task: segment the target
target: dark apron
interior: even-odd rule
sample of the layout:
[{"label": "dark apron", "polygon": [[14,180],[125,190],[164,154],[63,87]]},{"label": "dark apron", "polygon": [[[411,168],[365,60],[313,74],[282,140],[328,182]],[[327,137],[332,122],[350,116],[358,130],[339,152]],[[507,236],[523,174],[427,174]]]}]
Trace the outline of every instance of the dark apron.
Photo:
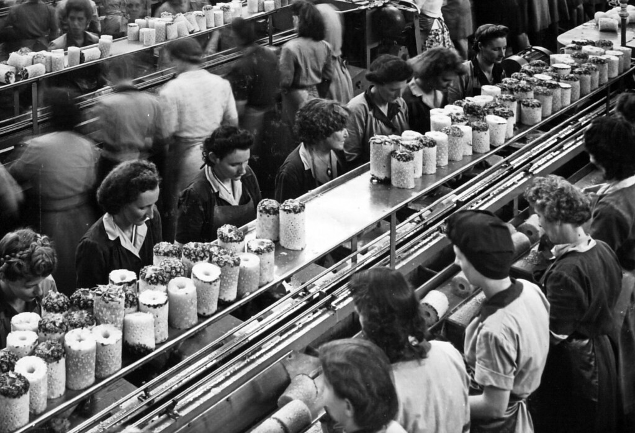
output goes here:
[{"label": "dark apron", "polygon": [[212,232],[213,236],[212,239],[216,238],[217,229],[225,224],[229,224],[240,227],[254,220],[256,212],[255,211],[255,207],[253,199],[250,194],[250,200],[245,205],[227,206],[223,206],[215,205],[213,213],[212,226]]}]

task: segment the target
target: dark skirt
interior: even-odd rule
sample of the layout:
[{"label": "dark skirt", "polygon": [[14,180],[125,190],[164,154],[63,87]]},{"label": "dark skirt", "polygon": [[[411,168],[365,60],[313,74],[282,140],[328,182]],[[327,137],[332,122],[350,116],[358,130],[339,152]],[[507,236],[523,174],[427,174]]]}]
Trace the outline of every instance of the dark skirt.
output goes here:
[{"label": "dark skirt", "polygon": [[556,345],[551,346],[541,384],[536,396],[537,412],[534,416],[536,431],[571,432],[615,432],[618,413],[616,360],[608,335],[602,335],[594,338],[570,338]]}]

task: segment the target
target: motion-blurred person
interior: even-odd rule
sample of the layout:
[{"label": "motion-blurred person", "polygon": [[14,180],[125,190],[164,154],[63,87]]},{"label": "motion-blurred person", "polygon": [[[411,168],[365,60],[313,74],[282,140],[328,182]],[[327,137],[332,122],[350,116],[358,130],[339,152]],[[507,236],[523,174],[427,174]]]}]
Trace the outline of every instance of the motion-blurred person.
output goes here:
[{"label": "motion-blurred person", "polygon": [[632,124],[632,129],[635,121],[635,106],[634,91],[631,92],[625,92],[621,94],[617,102],[616,109],[616,115],[621,117]]},{"label": "motion-blurred person", "polygon": [[290,198],[294,199],[334,179],[343,172],[343,166],[336,153],[342,151],[348,132],[346,126],[350,111],[335,101],[315,99],[310,101],[297,112],[294,128],[295,137],[301,143],[287,158],[280,168],[276,177],[276,184],[275,199],[281,203]]},{"label": "motion-blurred person", "polygon": [[325,26],[325,40],[330,44],[332,51],[333,76],[327,93],[325,98],[337,101],[343,104],[347,104],[353,97],[353,86],[351,77],[344,60],[341,58],[344,25],[342,17],[337,8],[326,0],[318,0],[315,4],[322,16]]},{"label": "motion-blurred person", "polygon": [[142,19],[148,16],[152,16],[151,11],[151,0],[126,0],[125,3],[129,23],[134,23],[136,19]]},{"label": "motion-blurred person", "polygon": [[54,8],[40,0],[28,0],[23,3],[10,8],[5,22],[0,34],[1,39],[7,42],[6,51],[11,52],[19,49],[25,47],[35,51],[46,50],[50,41],[58,37],[58,27]]},{"label": "motion-blurred person", "polygon": [[232,35],[243,56],[233,65],[231,72],[226,77],[231,83],[236,103],[240,127],[250,132],[254,137],[254,143],[251,153],[251,158],[256,163],[254,169],[259,179],[267,186],[267,190],[273,189],[273,182],[267,182],[275,170],[272,158],[272,149],[263,148],[263,142],[264,132],[272,121],[275,113],[276,97],[279,91],[279,80],[278,59],[273,51],[256,43],[257,38],[252,21],[248,21],[241,18],[236,18],[231,22]]},{"label": "motion-blurred person", "polygon": [[165,149],[165,141],[167,134],[164,122],[162,105],[156,96],[147,92],[141,92],[133,85],[134,71],[133,59],[121,56],[110,60],[106,63],[107,70],[107,77],[110,81],[113,88],[113,93],[99,99],[93,110],[93,114],[96,118],[96,138],[101,144],[101,148],[97,174],[99,184],[115,166],[124,161],[140,159],[148,159],[156,162],[162,174]]},{"label": "motion-blurred person", "polygon": [[449,30],[444,20],[442,12],[442,6],[445,0],[417,0],[416,3],[420,10],[419,19],[419,28],[422,42],[421,51],[425,51],[432,48],[439,47],[454,48],[450,35]]},{"label": "motion-blurred person", "polygon": [[[585,148],[590,155],[590,161],[601,170],[607,183],[595,192],[596,201],[593,207],[591,227],[589,231],[592,238],[606,243],[615,252],[624,271],[622,289],[613,316],[618,347],[619,385],[622,415],[618,431],[629,431],[634,424],[635,381],[634,360],[635,337],[634,294],[634,270],[635,178],[634,155],[633,94],[631,94],[631,108],[632,124],[620,117],[603,117],[595,119],[585,135]],[[629,94],[624,94],[621,99],[630,100]]]},{"label": "motion-blurred person", "polygon": [[297,112],[310,98],[325,97],[333,76],[332,51],[328,43],[324,42],[325,34],[325,25],[321,14],[314,5],[304,0],[299,0],[292,3],[291,8],[295,28],[297,29],[298,37],[291,40],[283,45],[280,57],[280,83],[282,94],[282,118],[291,129]]},{"label": "motion-blurred person", "polygon": [[539,431],[548,430],[556,432],[616,432],[618,416],[618,399],[617,366],[613,346],[618,345],[614,337],[613,312],[621,290],[622,273],[617,257],[607,244],[586,234],[582,226],[591,216],[591,203],[587,196],[560,176],[535,177],[525,193],[526,198],[539,217],[539,221],[549,239],[555,245],[553,252],[555,259],[542,278],[541,283],[545,289],[550,306],[550,352],[537,397],[540,404],[538,415],[545,424],[539,427]]},{"label": "motion-blurred person", "polygon": [[98,11],[101,22],[101,33],[107,35],[111,35],[115,38],[123,36],[128,22],[125,17],[127,13],[126,8],[125,0],[97,0]]},{"label": "motion-blurred person", "polygon": [[7,170],[4,165],[0,164],[0,236],[3,236],[17,225],[19,220],[19,214],[20,206],[24,199],[24,195],[20,187]]},{"label": "motion-blurred person", "polygon": [[373,61],[365,77],[373,85],[365,92],[354,97],[347,105],[351,113],[347,124],[348,136],[344,145],[344,154],[348,168],[353,168],[370,161],[369,139],[375,135],[401,135],[404,130],[409,130],[409,120],[407,106],[401,95],[412,76],[412,68],[408,63],[396,56],[385,54]]},{"label": "motion-blurred person", "polygon": [[371,342],[363,339],[341,339],[323,344],[318,351],[323,374],[322,398],[326,414],[321,420],[322,424],[334,430],[325,432],[350,432],[387,433],[407,432],[393,419],[397,416],[398,406],[398,398],[392,379],[390,362],[380,348]]},{"label": "motion-blurred person", "polygon": [[[59,29],[60,34],[68,33],[68,22],[67,17],[66,6],[67,0],[60,0],[55,6]],[[96,3],[92,0],[89,0],[91,6],[92,12],[89,25],[88,24],[87,31],[95,34],[101,34],[101,23],[99,19],[98,10]]]},{"label": "motion-blurred person", "polygon": [[486,298],[477,317],[472,320],[465,331],[464,358],[476,386],[469,397],[471,425],[470,430],[474,432],[533,432],[533,424],[527,405],[527,399],[539,387],[548,354],[550,337],[549,324],[550,307],[546,298],[535,284],[521,279],[512,279],[509,274],[514,257],[514,247],[508,227],[497,217],[488,211],[460,211],[449,217],[446,233],[452,244],[456,257],[455,261],[471,284],[481,288]]},{"label": "motion-blurred person", "polygon": [[76,253],[77,288],[92,288],[99,284],[108,284],[109,274],[112,270],[125,269],[138,273],[143,266],[152,265],[154,245],[161,241],[161,220],[155,205],[159,197],[159,187],[160,179],[154,164],[143,160],[135,160],[122,163],[113,169],[101,184],[97,192],[97,199],[100,206],[105,212],[90,228],[80,240]]},{"label": "motion-blurred person", "polygon": [[66,33],[54,40],[49,45],[49,51],[55,49],[62,49],[67,50],[69,46],[82,47],[97,44],[99,39],[96,35],[87,31],[93,13],[93,9],[89,0],[66,0],[64,10],[68,29]]},{"label": "motion-blurred person", "polygon": [[176,242],[180,244],[191,242],[209,242],[216,239],[217,229],[227,223],[239,227],[244,225],[256,218],[256,207],[261,199],[258,180],[248,164],[253,137],[249,132],[232,126],[222,126],[213,132],[203,143],[203,156],[204,166],[194,180],[180,195],[177,225]]},{"label": "motion-blurred person", "polygon": [[423,134],[430,131],[430,109],[444,107],[448,102],[448,88],[457,77],[465,73],[462,60],[455,50],[442,47],[435,47],[409,60],[409,64],[412,66],[414,78],[410,80],[403,93],[403,97],[408,109],[410,129]]},{"label": "motion-blurred person", "polygon": [[74,100],[74,95],[60,89],[47,90],[46,100],[51,110],[51,125],[53,132],[28,140],[23,153],[10,167],[10,171],[25,190],[26,200],[22,215],[23,222],[33,227],[39,232],[49,236],[55,243],[59,264],[53,275],[61,292],[70,295],[75,289],[75,251],[82,236],[95,221],[98,216],[90,196],[94,191],[95,175],[96,145],[93,141],[79,134],[76,129],[82,120],[80,111]]},{"label": "motion-blurred person", "polygon": [[506,37],[508,33],[507,27],[499,25],[490,24],[486,24],[479,27],[475,33],[475,40],[473,45],[473,49],[476,54],[471,60],[464,62],[467,74],[457,77],[449,88],[449,101],[452,103],[458,100],[479,95],[481,94],[481,86],[486,85],[492,85],[500,83],[505,76],[505,72],[501,64],[506,52],[507,42]]},{"label": "motion-blurred person", "polygon": [[[91,4],[88,0],[67,0],[64,8],[67,24],[68,22],[68,31],[64,34],[50,43],[49,50],[58,49],[68,50],[69,46],[84,47],[98,43],[99,38],[94,34],[87,31],[93,11]],[[105,84],[100,63],[52,77],[50,80],[52,86],[71,89],[73,91],[83,94],[95,91],[102,87]]]},{"label": "motion-blurred person", "polygon": [[449,30],[450,37],[459,55],[464,59],[468,59],[468,36],[473,34],[473,12],[470,0],[448,0],[442,7],[442,13],[446,24]]},{"label": "motion-blurred person", "polygon": [[202,146],[204,140],[221,125],[238,126],[238,118],[235,101],[229,82],[201,68],[202,50],[198,42],[190,38],[183,38],[169,43],[167,47],[171,62],[178,76],[165,85],[159,92],[164,104],[166,123],[168,132],[172,137],[169,146],[166,171],[165,190],[163,198],[164,237],[165,241],[173,241],[176,228],[176,212],[179,195],[190,183],[200,171]]},{"label": "motion-blurred person", "polygon": [[461,355],[449,342],[427,341],[428,330],[416,296],[401,273],[386,267],[376,267],[355,274],[349,284],[353,297],[355,307],[365,337],[380,347],[391,362],[399,403],[399,408],[396,420],[407,432],[468,432],[470,418],[468,399],[468,378]]},{"label": "motion-blurred person", "polygon": [[41,314],[40,301],[50,291],[56,291],[56,282],[51,276],[57,265],[56,253],[48,237],[36,233],[30,229],[19,229],[4,236],[0,241],[0,349],[6,348],[6,336],[12,331],[11,318],[19,313],[30,312]]},{"label": "motion-blurred person", "polygon": [[154,14],[155,17],[161,17],[162,12],[167,12],[171,13],[175,15],[179,13],[184,13],[190,11],[190,4],[189,0],[166,0],[155,9]]}]

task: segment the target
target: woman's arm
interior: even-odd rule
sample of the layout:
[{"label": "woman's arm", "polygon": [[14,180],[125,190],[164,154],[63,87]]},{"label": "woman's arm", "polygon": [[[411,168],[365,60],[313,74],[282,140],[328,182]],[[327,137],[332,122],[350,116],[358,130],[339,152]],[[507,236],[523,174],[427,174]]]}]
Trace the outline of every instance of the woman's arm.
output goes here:
[{"label": "woman's arm", "polygon": [[286,89],[290,88],[293,82],[295,69],[295,63],[293,54],[286,44],[282,47],[279,64],[280,70],[280,85],[281,89]]}]

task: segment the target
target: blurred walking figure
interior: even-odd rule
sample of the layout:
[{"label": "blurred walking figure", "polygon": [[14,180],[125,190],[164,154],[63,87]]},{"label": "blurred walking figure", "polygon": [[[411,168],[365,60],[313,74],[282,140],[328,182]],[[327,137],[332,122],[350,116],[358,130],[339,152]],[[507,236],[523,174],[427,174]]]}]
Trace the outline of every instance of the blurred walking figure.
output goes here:
[{"label": "blurred walking figure", "polygon": [[38,232],[49,236],[55,243],[59,264],[53,275],[60,291],[69,295],[75,290],[75,251],[80,239],[97,218],[97,214],[92,205],[91,195],[94,190],[96,147],[91,140],[79,134],[76,129],[81,120],[81,114],[74,100],[74,95],[65,90],[52,89],[47,92],[48,104],[51,108],[51,122],[54,132],[27,140],[23,154],[10,166],[10,172],[25,190],[26,202],[23,212],[23,224],[33,227]]},{"label": "blurred walking figure", "polygon": [[113,93],[102,98],[98,101],[94,109],[96,120],[97,137],[101,144],[101,148],[97,175],[99,184],[115,166],[124,161],[143,159],[153,160],[157,164],[163,160],[165,139],[167,135],[163,117],[162,107],[158,98],[152,94],[139,91],[133,84],[134,66],[131,58],[122,56],[109,60],[107,76],[113,88]]},{"label": "blurred walking figure", "polygon": [[293,127],[296,113],[308,100],[319,97],[325,97],[329,88],[333,75],[332,50],[325,40],[325,25],[322,17],[316,6],[304,0],[298,0],[291,5],[294,23],[299,36],[283,45],[280,58],[280,65],[283,111],[283,119],[289,127]]},{"label": "blurred walking figure", "polygon": [[199,172],[201,167],[202,143],[208,137],[221,125],[238,126],[238,118],[235,101],[229,82],[200,68],[202,57],[202,48],[194,39],[184,38],[172,42],[167,46],[169,57],[177,75],[175,79],[167,83],[159,92],[164,104],[167,133],[171,136],[168,151],[165,186],[163,198],[163,237],[165,241],[174,241],[176,228],[176,212],[179,195],[190,183]]}]

